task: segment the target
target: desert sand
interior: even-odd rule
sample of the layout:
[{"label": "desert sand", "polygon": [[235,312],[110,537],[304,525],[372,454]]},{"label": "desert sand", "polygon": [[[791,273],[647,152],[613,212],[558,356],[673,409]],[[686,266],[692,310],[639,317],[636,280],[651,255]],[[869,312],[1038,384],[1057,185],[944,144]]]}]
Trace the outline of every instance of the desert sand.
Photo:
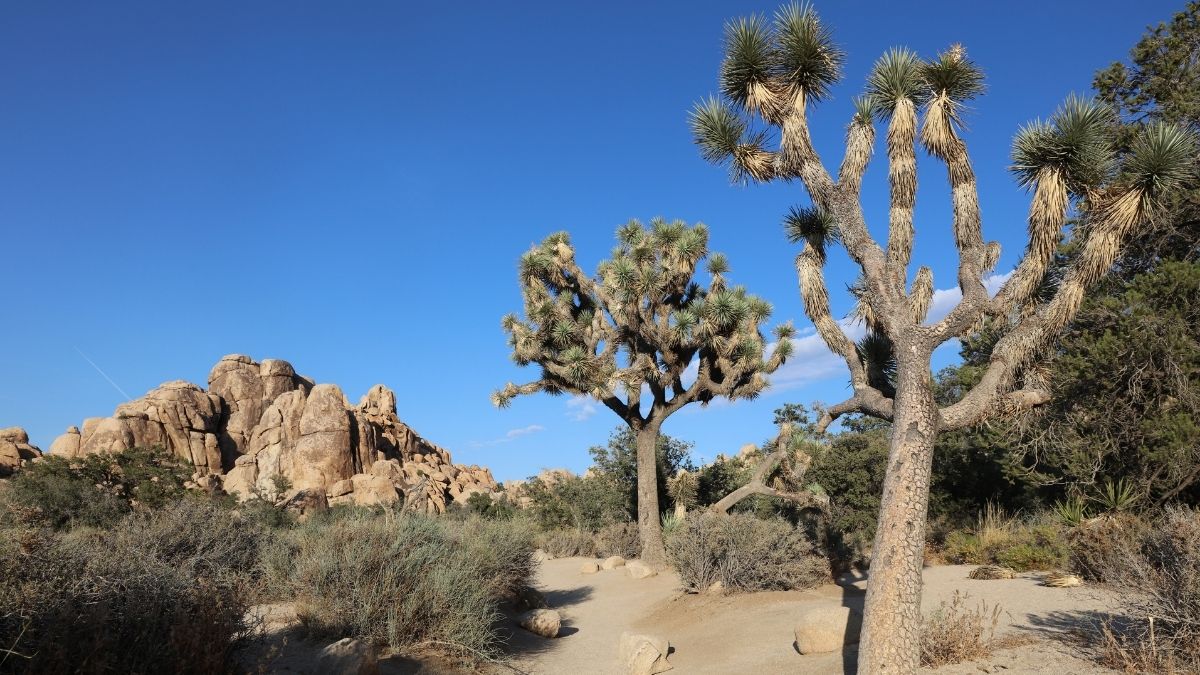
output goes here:
[{"label": "desert sand", "polygon": [[[804,609],[821,604],[862,608],[866,579],[847,576],[832,584],[810,590],[717,596],[682,593],[678,577],[667,571],[649,579],[633,580],[620,568],[586,576],[579,572],[584,557],[544,561],[537,575],[537,586],[565,619],[560,637],[550,641],[516,629],[511,638],[512,662],[489,670],[494,673],[606,675],[619,673],[616,645],[623,630],[660,634],[671,642],[673,671],[681,674],[782,673],[837,675],[854,672],[856,651],[802,656],[793,647],[794,618]],[[923,609],[928,613],[952,598],[956,591],[967,594],[967,606],[1002,607],[995,633],[1018,643],[983,660],[936,669],[945,675],[989,673],[1050,673],[1072,675],[1114,672],[1098,666],[1074,645],[1073,632],[1104,617],[1115,605],[1115,597],[1107,590],[1091,586],[1063,589],[1043,587],[1033,573],[1011,580],[973,580],[966,577],[973,566],[936,566],[925,568]]]}]

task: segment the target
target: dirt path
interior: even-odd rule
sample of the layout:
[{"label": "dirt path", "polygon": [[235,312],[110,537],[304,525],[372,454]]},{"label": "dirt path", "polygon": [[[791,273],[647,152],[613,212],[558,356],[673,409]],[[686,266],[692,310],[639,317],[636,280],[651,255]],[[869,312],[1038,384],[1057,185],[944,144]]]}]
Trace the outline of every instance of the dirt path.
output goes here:
[{"label": "dirt path", "polygon": [[[800,656],[792,646],[795,617],[805,608],[821,604],[862,606],[864,581],[851,579],[808,591],[771,592],[732,596],[687,595],[680,592],[678,579],[669,572],[643,581],[630,578],[621,568],[583,576],[578,570],[586,558],[547,560],[539,570],[537,585],[564,617],[563,637],[548,641],[516,629],[512,637],[512,669],[531,674],[609,675],[621,672],[617,665],[617,642],[625,629],[665,636],[674,648],[669,660],[680,674],[769,673],[810,673],[816,675],[841,675],[855,668],[855,652]],[[968,580],[969,565],[926,568],[924,610],[930,613],[957,591],[968,594],[967,605],[974,608],[980,601],[1002,607],[996,634],[1025,637],[1022,646],[1004,650],[983,661],[940,668],[936,673],[950,675],[992,672],[1085,675],[1110,672],[1080,658],[1062,637],[1087,622],[1093,621],[1113,606],[1113,596],[1096,588],[1053,589],[1040,586],[1034,578],[985,581]],[[494,673],[514,673],[511,668],[495,668]]]}]

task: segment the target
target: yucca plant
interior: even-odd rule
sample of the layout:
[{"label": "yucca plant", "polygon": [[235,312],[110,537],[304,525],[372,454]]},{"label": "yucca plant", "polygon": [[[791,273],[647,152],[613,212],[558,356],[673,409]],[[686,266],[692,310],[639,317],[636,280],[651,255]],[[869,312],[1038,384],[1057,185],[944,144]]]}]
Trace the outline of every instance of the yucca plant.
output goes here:
[{"label": "yucca plant", "polygon": [[[767,385],[766,375],[776,370],[791,353],[793,330],[789,322],[775,327],[773,347],[769,347],[760,329],[773,310],[768,302],[726,282],[730,264],[722,254],[709,252],[707,226],[655,219],[647,226],[633,220],[617,230],[617,246],[593,278],[578,266],[568,233],[552,234],[521,257],[518,276],[524,301],[524,317],[511,314],[502,319],[514,360],[519,366],[538,365],[541,377],[523,385],[510,383],[492,395],[493,404],[504,408],[517,396],[541,392],[556,395],[566,392],[594,397],[619,416],[636,435],[638,476],[638,523],[644,561],[656,566],[665,563],[657,488],[656,447],[661,426],[668,417],[691,402],[706,404],[719,397],[731,400],[756,398]],[[707,260],[708,284],[704,288],[694,280],[702,262]]]},{"label": "yucca plant", "polygon": [[1105,513],[1115,513],[1127,510],[1135,504],[1138,498],[1133,485],[1122,478],[1114,481],[1110,478],[1106,478],[1098,489],[1092,500],[1097,503]]},{"label": "yucca plant", "polygon": [[[707,98],[693,108],[689,122],[703,158],[729,166],[734,180],[799,182],[812,203],[794,208],[784,220],[788,238],[802,247],[795,263],[806,314],[831,350],[846,360],[853,394],[845,401],[829,406],[818,427],[822,430],[843,414],[860,413],[891,421],[892,435],[859,654],[859,672],[914,673],[919,665],[920,581],[934,444],[938,433],[975,426],[994,416],[1017,414],[1049,401],[1051,394],[1039,373],[1047,350],[1078,312],[1084,293],[1106,274],[1132,235],[1149,226],[1157,206],[1192,179],[1196,140],[1186,129],[1159,124],[1144,126],[1129,153],[1115,154],[1116,116],[1100,102],[1072,96],[1048,119],[1019,129],[1014,142],[1012,171],[1018,185],[1032,193],[1025,253],[995,297],[983,285],[1000,257],[1000,244],[984,240],[974,167],[962,131],[967,104],[985,91],[983,73],[958,44],[928,59],[904,48],[887,51],[872,68],[846,131],[845,151],[836,175],[828,170],[811,141],[808,115],[837,85],[845,56],[810,5],[790,3],[770,19],[753,17],[728,23],[719,82],[720,96]],[[912,269],[918,145],[945,167],[953,215],[950,235],[959,254],[956,277],[963,300],[946,316],[930,323],[927,317],[935,285],[931,268]],[[930,354],[946,341],[978,335],[984,328],[998,337],[976,385],[952,404],[939,407],[932,390]],[[858,301],[857,315],[867,324],[869,340],[856,344],[832,316],[824,271],[829,246],[841,244],[862,273],[851,292]],[[866,225],[861,198],[863,175],[874,154],[877,124],[884,125],[890,202],[887,242],[876,242]],[[1054,279],[1047,279],[1056,250],[1072,222],[1076,254]]]},{"label": "yucca plant", "polygon": [[1054,503],[1053,508],[1054,512],[1062,523],[1070,527],[1077,527],[1087,516],[1087,504],[1082,498],[1076,495],[1072,495],[1064,500],[1059,500]]}]

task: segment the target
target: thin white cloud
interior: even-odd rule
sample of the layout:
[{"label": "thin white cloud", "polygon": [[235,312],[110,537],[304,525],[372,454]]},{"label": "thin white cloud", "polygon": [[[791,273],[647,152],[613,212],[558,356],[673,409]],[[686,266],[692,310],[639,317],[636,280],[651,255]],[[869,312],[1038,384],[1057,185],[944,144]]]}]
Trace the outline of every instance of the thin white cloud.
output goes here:
[{"label": "thin white cloud", "polygon": [[507,431],[503,437],[484,441],[472,441],[469,445],[474,448],[488,447],[511,442],[521,437],[543,431],[544,427],[537,424],[533,424],[528,426]]},{"label": "thin white cloud", "polygon": [[[792,389],[831,379],[847,379],[848,375],[844,359],[830,350],[819,335],[809,329],[800,331],[801,337],[793,338],[793,352],[783,366],[770,376],[772,392],[777,392]],[[934,291],[927,322],[934,322],[946,316],[961,301],[961,290],[955,287],[950,289],[939,289]],[[839,323],[851,340],[858,341],[865,335],[865,327],[860,320],[843,318]],[[994,295],[1012,273],[990,275],[983,281],[989,295]]]},{"label": "thin white cloud", "polygon": [[581,422],[590,418],[598,411],[595,400],[586,395],[574,395],[569,398],[566,403],[567,410],[566,414],[572,421]]}]

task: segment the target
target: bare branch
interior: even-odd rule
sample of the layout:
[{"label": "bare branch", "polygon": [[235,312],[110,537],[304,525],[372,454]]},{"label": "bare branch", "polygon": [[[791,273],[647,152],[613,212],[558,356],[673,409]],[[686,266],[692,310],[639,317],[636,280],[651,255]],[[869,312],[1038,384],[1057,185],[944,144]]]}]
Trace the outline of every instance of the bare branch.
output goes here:
[{"label": "bare branch", "polygon": [[788,454],[794,452],[797,458],[796,480],[801,481],[811,462],[811,457],[800,451],[793,451],[791,447],[792,424],[781,424],[779,433],[774,442],[775,450],[762,460],[756,467],[748,483],[730,493],[709,508],[712,512],[726,513],[739,502],[752,495],[757,494],[786,499],[796,502],[802,506],[814,506],[823,510],[828,506],[829,500],[827,496],[806,491],[797,493],[784,491],[766,485],[766,480],[779,464],[787,458]]}]

